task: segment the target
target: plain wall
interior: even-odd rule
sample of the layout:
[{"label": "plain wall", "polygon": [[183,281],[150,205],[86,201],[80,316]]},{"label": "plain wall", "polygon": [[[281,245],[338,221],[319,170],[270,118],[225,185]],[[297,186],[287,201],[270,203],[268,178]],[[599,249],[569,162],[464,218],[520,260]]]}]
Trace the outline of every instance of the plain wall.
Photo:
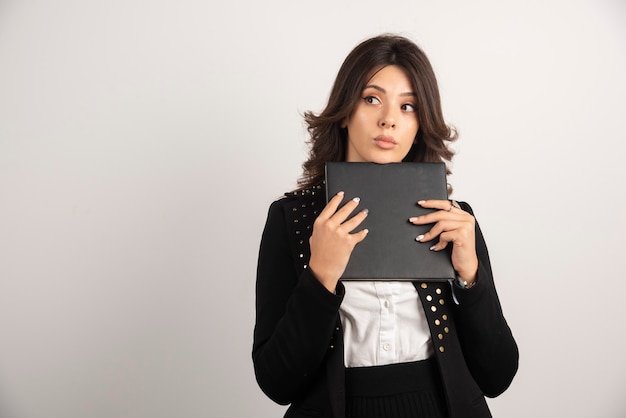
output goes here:
[{"label": "plain wall", "polygon": [[0,418],[278,417],[285,410],[265,397],[255,382],[250,354],[254,321],[254,285],[258,244],[270,202],[293,187],[306,153],[302,111],[322,109],[344,56],[363,38],[389,31],[408,35],[428,53],[439,79],[445,116],[461,132],[453,167],[454,198],[471,202],[487,239],[503,309],[521,349],[520,370],[508,392],[489,402],[495,417],[625,417],[626,347],[624,328],[626,205],[624,155],[626,108],[626,4],[620,0],[466,1],[349,0],[216,2],[193,0],[165,1],[5,0],[0,3]]}]

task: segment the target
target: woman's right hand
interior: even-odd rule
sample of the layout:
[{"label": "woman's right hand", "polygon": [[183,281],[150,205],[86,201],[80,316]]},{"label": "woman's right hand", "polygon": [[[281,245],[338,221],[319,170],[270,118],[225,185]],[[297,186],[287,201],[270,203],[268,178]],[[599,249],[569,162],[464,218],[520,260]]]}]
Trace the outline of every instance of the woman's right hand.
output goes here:
[{"label": "woman's right hand", "polygon": [[367,236],[368,230],[364,229],[354,233],[350,233],[361,224],[367,215],[367,210],[362,210],[351,218],[346,220],[359,203],[359,198],[355,198],[349,201],[338,210],[339,205],[345,193],[339,192],[332,198],[320,213],[313,225],[313,231],[309,240],[311,253],[309,268],[317,279],[330,291],[334,293],[338,282],[344,272],[354,247]]}]

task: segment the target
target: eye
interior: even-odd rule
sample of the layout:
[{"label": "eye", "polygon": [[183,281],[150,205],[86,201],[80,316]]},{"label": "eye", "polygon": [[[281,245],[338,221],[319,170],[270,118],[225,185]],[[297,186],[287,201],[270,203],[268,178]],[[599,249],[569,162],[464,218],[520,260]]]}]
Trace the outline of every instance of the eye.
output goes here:
[{"label": "eye", "polygon": [[416,106],[412,104],[408,103],[406,104],[404,104],[401,106],[402,110],[409,112],[415,112],[416,110]]},{"label": "eye", "polygon": [[369,104],[379,104],[381,103],[379,99],[377,97],[373,96],[367,96],[363,98],[364,101]]}]

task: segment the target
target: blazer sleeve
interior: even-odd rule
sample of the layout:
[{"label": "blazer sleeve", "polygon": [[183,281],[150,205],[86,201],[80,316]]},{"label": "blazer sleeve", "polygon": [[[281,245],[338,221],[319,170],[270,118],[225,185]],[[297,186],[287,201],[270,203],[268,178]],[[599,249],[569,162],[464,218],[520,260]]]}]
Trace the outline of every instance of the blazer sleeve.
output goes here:
[{"label": "blazer sleeve", "polygon": [[[504,317],[499,299],[495,288],[489,256],[486,244],[478,223],[476,223],[476,249],[479,262],[479,266],[476,285],[468,289],[463,289],[456,284],[453,285],[455,297],[459,303],[455,308],[455,320],[466,363],[474,379],[486,396],[491,397],[497,396],[506,390],[511,383],[518,369],[519,354],[517,345],[510,329]],[[459,202],[464,210],[473,214],[471,207],[467,203]]]},{"label": "blazer sleeve", "polygon": [[343,298],[344,288],[339,283],[336,294],[329,292],[306,268],[300,275],[296,270],[287,227],[284,209],[280,200],[271,204],[261,241],[257,269],[256,296],[256,319],[252,355],[257,382],[266,395],[279,404],[288,404],[302,396],[321,369],[335,331],[339,307]]}]

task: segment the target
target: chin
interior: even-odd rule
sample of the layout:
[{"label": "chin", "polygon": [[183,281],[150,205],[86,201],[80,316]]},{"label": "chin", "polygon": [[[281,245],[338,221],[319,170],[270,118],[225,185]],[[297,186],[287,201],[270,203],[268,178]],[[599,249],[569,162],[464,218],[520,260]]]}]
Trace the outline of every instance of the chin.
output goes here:
[{"label": "chin", "polygon": [[372,158],[368,160],[373,163],[382,164],[393,163],[397,163],[402,161],[402,158],[398,157],[399,156],[383,155],[375,155],[377,156],[372,156]]}]

